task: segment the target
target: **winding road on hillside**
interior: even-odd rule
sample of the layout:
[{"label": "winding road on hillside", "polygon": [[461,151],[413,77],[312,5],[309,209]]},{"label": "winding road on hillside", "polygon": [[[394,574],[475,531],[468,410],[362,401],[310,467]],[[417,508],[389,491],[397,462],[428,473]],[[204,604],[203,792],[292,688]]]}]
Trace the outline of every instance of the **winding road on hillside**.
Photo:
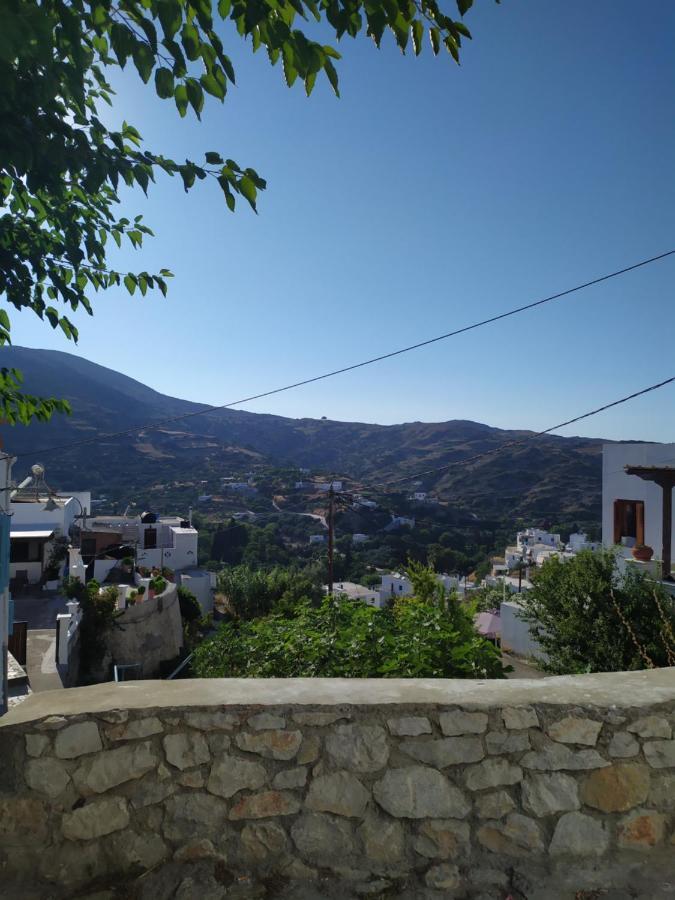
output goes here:
[{"label": "winding road on hillside", "polygon": [[328,525],[325,516],[316,514],[300,512],[282,509],[277,503],[275,498],[272,499],[272,504],[276,511],[283,514],[298,515],[312,518],[320,523],[324,529],[328,530]]}]

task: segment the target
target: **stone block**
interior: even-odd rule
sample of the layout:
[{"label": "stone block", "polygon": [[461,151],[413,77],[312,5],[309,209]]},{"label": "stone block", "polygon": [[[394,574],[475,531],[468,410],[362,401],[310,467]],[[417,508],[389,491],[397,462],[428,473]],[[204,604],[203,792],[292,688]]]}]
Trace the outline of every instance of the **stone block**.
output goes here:
[{"label": "stone block", "polygon": [[286,726],[286,721],[284,717],[267,712],[263,712],[252,716],[247,720],[247,726],[256,731],[275,730],[284,729]]},{"label": "stone block", "polygon": [[313,712],[295,712],[292,717],[294,722],[302,726],[323,727],[330,725],[338,721],[351,719],[351,715],[339,712]]},{"label": "stone block", "polygon": [[306,767],[297,767],[280,771],[273,779],[272,786],[276,789],[285,789],[302,788],[306,785],[308,771]]},{"label": "stone block", "polygon": [[611,767],[593,772],[586,777],[581,786],[581,798],[584,804],[607,813],[625,811],[637,806],[646,800],[649,790],[649,772],[646,766],[636,763],[615,763]]},{"label": "stone block", "polygon": [[227,713],[220,711],[216,712],[198,711],[189,711],[182,714],[175,724],[185,723],[189,727],[198,730],[210,732],[213,731],[230,731],[239,725],[239,716],[231,713]]},{"label": "stone block", "polygon": [[675,772],[671,773],[663,772],[655,772],[651,774],[650,789],[648,797],[648,806],[675,812]]},{"label": "stone block", "polygon": [[228,817],[232,820],[267,818],[278,816],[292,815],[299,812],[301,804],[297,795],[287,791],[275,791],[271,790],[257,794],[252,794],[242,797],[231,809]]},{"label": "stone block", "polygon": [[387,723],[388,728],[391,734],[397,736],[416,736],[432,733],[432,727],[428,718],[419,716],[405,716],[403,717],[388,718]]},{"label": "stone block", "polygon": [[632,735],[627,732],[616,732],[613,736],[609,744],[608,753],[612,758],[628,758],[636,756],[639,752],[640,747],[638,742]]},{"label": "stone block", "polygon": [[518,766],[510,763],[502,758],[490,759],[485,760],[477,765],[471,766],[465,771],[465,783],[467,788],[472,791],[483,790],[508,785],[512,785],[521,781],[523,777],[522,769]]},{"label": "stone block", "polygon": [[63,792],[70,782],[70,776],[64,764],[58,760],[50,757],[29,760],[25,767],[24,774],[27,785],[32,789],[53,799]]},{"label": "stone block", "polygon": [[627,726],[627,731],[634,733],[643,738],[661,738],[670,739],[672,735],[672,729],[671,725],[666,718],[654,715],[650,715],[639,718]]},{"label": "stone block", "polygon": [[515,812],[508,815],[507,819],[501,822],[495,821],[487,822],[478,829],[477,836],[479,843],[492,852],[508,856],[523,857],[529,856],[534,852],[541,852],[544,848],[542,834],[536,822],[530,818]]},{"label": "stone block", "polygon": [[347,817],[353,817],[362,818],[370,798],[370,794],[356,776],[346,771],[340,771],[314,778],[310,786],[305,802],[306,808],[318,812],[328,812]]},{"label": "stone block", "polygon": [[414,850],[420,855],[431,859],[438,858],[442,859],[459,858],[466,859],[470,851],[470,829],[467,823],[457,820],[429,820],[420,825],[417,835],[413,843]]},{"label": "stone block", "polygon": [[531,707],[526,706],[522,707],[507,707],[502,710],[502,717],[505,727],[510,730],[522,730],[530,728],[539,728],[539,722],[537,712]]},{"label": "stone block", "polygon": [[296,758],[296,762],[301,765],[311,763],[319,758],[321,746],[321,740],[318,735],[315,734],[304,737]]},{"label": "stone block", "polygon": [[27,842],[46,841],[48,832],[48,808],[42,801],[32,797],[12,795],[0,795],[0,849],[4,850],[10,847],[25,847]]},{"label": "stone block", "polygon": [[84,795],[104,792],[125,782],[136,779],[158,767],[160,760],[150,741],[136,744],[130,744],[110,750],[104,751],[89,759],[82,762],[72,776],[74,782],[79,792]]},{"label": "stone block", "polygon": [[206,739],[202,734],[192,731],[166,735],[163,739],[164,751],[168,762],[173,766],[181,770],[195,767],[210,761],[210,753]]},{"label": "stone block", "polygon": [[515,809],[515,804],[513,799],[507,791],[502,790],[487,794],[482,794],[476,797],[476,812],[479,818],[484,819],[498,819],[502,818]]},{"label": "stone block", "polygon": [[494,755],[523,752],[531,749],[531,744],[529,736],[527,732],[515,733],[491,731],[487,734],[485,740],[488,753]]},{"label": "stone block", "polygon": [[126,801],[121,798],[110,798],[90,802],[79,808],[64,814],[62,818],[62,832],[64,837],[69,840],[89,840],[100,837],[125,828],[129,823],[130,819]]},{"label": "stone block", "polygon": [[655,810],[645,809],[639,809],[632,812],[620,820],[617,826],[617,842],[619,847],[627,849],[642,850],[648,850],[662,842],[664,837],[666,825],[666,817]]},{"label": "stone block", "polygon": [[129,716],[129,710],[123,709],[116,709],[97,713],[97,718],[110,724],[117,724],[128,721]]},{"label": "stone block", "polygon": [[326,749],[328,753],[340,768],[362,773],[373,772],[377,771],[385,766],[389,757],[389,744],[385,730],[381,726],[373,725],[347,724],[349,725],[338,725],[326,738]]},{"label": "stone block", "polygon": [[194,789],[199,789],[204,787],[206,780],[204,775],[201,771],[197,770],[196,771],[182,772],[177,778],[177,783],[182,786]]},{"label": "stone block", "polygon": [[86,721],[73,724],[64,728],[57,733],[55,741],[55,755],[60,758],[65,759],[75,758],[90,753],[94,753],[102,750],[102,744],[97,724],[91,721]]},{"label": "stone block", "polygon": [[478,761],[484,758],[485,754],[481,739],[477,737],[450,737],[436,740],[416,739],[410,739],[402,741],[399,746],[400,750],[415,759],[441,769],[451,765],[459,765]]},{"label": "stone block", "polygon": [[320,866],[334,865],[339,861],[345,861],[355,850],[351,824],[344,819],[320,813],[303,813],[292,825],[291,834],[294,843],[303,859]]},{"label": "stone block", "polygon": [[585,857],[599,857],[607,851],[609,844],[609,836],[606,826],[601,822],[587,815],[573,810],[561,816],[556,825],[549,849],[550,854],[556,856]]},{"label": "stone block", "polygon": [[576,771],[587,770],[605,767],[611,765],[594,749],[575,750],[561,743],[546,742],[537,750],[530,751],[520,758],[519,763],[524,768],[546,771],[554,771],[563,770]]},{"label": "stone block", "polygon": [[134,872],[146,872],[156,867],[171,856],[169,849],[160,836],[155,833],[141,833],[127,829],[122,832],[117,832],[105,840],[106,853],[110,861],[110,865],[115,871]]},{"label": "stone block", "polygon": [[164,731],[164,726],[157,716],[152,716],[147,718],[137,719],[127,722],[109,726],[105,731],[109,740],[114,741],[122,741],[140,739],[146,738]]},{"label": "stone block", "polygon": [[[522,785],[522,800],[524,809],[537,817],[541,817],[561,812],[573,811],[580,808],[577,783],[574,778],[558,772],[542,774],[531,774],[527,775]],[[608,770],[599,770],[603,772]]]},{"label": "stone block", "polygon": [[289,849],[289,839],[285,830],[275,822],[257,822],[244,826],[240,836],[242,848],[247,859],[256,862],[265,863],[272,859],[286,856]]},{"label": "stone block", "polygon": [[362,842],[365,854],[369,861],[379,864],[395,864],[403,857],[405,842],[404,830],[400,822],[379,815],[372,811],[359,827],[358,832]]},{"label": "stone block", "polygon": [[226,827],[227,813],[227,804],[221,799],[207,794],[191,793],[173,794],[166,802],[165,807],[166,812],[163,824],[163,832],[166,839],[181,844],[203,837],[210,839],[215,835],[222,837]]},{"label": "stone block", "polygon": [[461,877],[457,866],[452,864],[443,863],[438,865],[432,866],[425,875],[425,884],[432,889],[445,891],[450,890],[455,890],[461,886]]},{"label": "stone block", "polygon": [[235,742],[240,749],[250,753],[257,754],[266,758],[280,760],[290,760],[296,756],[302,742],[302,735],[300,731],[271,730],[254,733],[240,733],[236,735]]},{"label": "stone block", "polygon": [[389,814],[398,818],[464,818],[470,810],[470,804],[462,792],[438,771],[422,766],[412,766],[398,769],[389,769],[385,774],[373,787],[373,792],[376,802]]},{"label": "stone block", "polygon": [[59,730],[65,727],[68,721],[67,717],[56,715],[50,715],[39,722],[36,726],[37,729],[41,731],[52,731]]},{"label": "stone block", "polygon": [[151,773],[122,787],[133,809],[140,809],[160,803],[176,791],[176,783],[171,779],[160,778],[162,770],[158,769],[157,773]]},{"label": "stone block", "polygon": [[216,849],[211,840],[204,838],[190,841],[178,848],[173,855],[174,862],[183,863],[188,863],[197,861],[197,860],[222,858],[222,856]]},{"label": "stone block", "polygon": [[25,734],[25,745],[27,755],[31,757],[41,757],[50,744],[50,739],[47,735],[39,734]]},{"label": "stone block", "polygon": [[675,740],[656,740],[654,741],[649,741],[643,744],[643,751],[649,765],[653,768],[670,768],[675,767]]},{"label": "stone block", "polygon": [[233,756],[224,756],[212,765],[207,785],[207,791],[218,796],[228,798],[244,789],[255,790],[264,785],[267,780],[267,773],[264,767],[259,763]]},{"label": "stone block", "polygon": [[548,729],[548,735],[555,741],[567,744],[577,744],[595,746],[602,727],[602,723],[589,718],[584,718],[568,716],[552,724]]},{"label": "stone block", "polygon": [[446,712],[439,714],[439,721],[442,733],[447,736],[453,736],[469,734],[482,734],[487,730],[488,714],[481,712],[467,712],[460,710],[453,711]]}]

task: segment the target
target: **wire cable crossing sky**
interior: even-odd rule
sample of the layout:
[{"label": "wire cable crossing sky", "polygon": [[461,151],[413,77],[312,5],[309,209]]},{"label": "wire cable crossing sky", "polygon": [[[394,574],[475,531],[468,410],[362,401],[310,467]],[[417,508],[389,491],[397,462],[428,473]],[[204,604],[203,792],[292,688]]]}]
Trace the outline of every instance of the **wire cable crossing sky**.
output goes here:
[{"label": "wire cable crossing sky", "polygon": [[[207,407],[201,410],[181,414],[119,431],[100,434],[93,437],[51,447],[43,448],[16,455],[16,459],[37,454],[42,456],[80,446],[89,445],[161,427],[176,422],[272,396],[372,365],[480,328],[564,298],[572,294],[675,255],[675,248],[554,294],[431,338],[357,363],[231,402]],[[548,430],[554,430],[588,417],[593,413],[583,415]],[[622,400],[608,405],[608,409],[626,401]],[[645,393],[656,388],[650,388],[640,393]]]}]

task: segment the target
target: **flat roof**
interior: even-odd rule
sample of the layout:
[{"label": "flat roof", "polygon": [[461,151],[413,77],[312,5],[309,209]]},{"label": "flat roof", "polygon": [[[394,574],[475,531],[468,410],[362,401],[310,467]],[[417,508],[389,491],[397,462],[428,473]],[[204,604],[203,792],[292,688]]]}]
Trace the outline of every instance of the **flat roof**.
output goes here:
[{"label": "flat roof", "polygon": [[43,529],[38,529],[34,530],[10,530],[10,538],[14,538],[19,539],[19,538],[32,539],[49,538],[54,535],[54,529],[49,530]]}]

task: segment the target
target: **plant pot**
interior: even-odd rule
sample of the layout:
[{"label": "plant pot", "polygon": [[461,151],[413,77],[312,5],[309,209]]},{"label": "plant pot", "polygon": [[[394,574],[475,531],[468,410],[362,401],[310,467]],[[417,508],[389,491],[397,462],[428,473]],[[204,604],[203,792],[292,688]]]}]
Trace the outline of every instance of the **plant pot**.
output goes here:
[{"label": "plant pot", "polygon": [[650,547],[645,545],[643,546],[637,546],[632,549],[632,555],[635,560],[643,562],[648,562],[653,558],[654,550]]}]

